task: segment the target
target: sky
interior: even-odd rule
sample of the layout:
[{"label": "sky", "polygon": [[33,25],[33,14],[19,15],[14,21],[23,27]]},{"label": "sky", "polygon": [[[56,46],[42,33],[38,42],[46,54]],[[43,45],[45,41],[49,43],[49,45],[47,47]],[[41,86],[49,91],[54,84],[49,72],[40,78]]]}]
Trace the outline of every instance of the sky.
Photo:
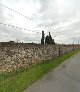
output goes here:
[{"label": "sky", "polygon": [[[4,23],[2,24],[0,24],[0,42],[14,40],[14,41],[25,42],[33,42],[40,43],[41,37],[41,33],[43,29],[45,33],[45,36],[48,35],[48,32],[51,32],[51,34],[56,43],[67,44],[78,43],[80,40],[80,0],[0,0],[0,23]],[[16,27],[6,26],[9,25],[15,26]],[[8,25],[3,25],[3,24],[7,24]],[[19,28],[14,28],[17,27]],[[17,12],[14,12],[15,11]],[[27,30],[24,30],[25,29]]]}]

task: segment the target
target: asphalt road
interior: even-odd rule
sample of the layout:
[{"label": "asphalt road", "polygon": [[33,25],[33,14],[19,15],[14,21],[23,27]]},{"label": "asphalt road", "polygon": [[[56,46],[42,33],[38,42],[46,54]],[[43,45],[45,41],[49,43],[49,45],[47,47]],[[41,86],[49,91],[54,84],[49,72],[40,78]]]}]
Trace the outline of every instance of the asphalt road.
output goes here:
[{"label": "asphalt road", "polygon": [[69,59],[67,60],[57,68],[58,69],[53,70],[47,74],[41,79],[39,80],[28,88],[29,89],[27,89],[23,92],[80,92],[80,53],[77,54],[73,56]]}]

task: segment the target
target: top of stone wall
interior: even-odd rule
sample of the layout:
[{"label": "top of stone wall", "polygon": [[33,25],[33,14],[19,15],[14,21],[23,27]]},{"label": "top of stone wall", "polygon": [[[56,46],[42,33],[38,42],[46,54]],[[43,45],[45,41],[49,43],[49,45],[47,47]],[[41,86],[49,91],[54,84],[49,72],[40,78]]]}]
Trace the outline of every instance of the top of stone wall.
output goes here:
[{"label": "top of stone wall", "polygon": [[[0,42],[0,48],[8,47],[12,48],[16,48],[14,47],[19,48],[23,48],[21,47],[26,48],[42,48],[47,47],[51,46],[49,47],[56,46],[60,46],[58,45],[62,46],[66,46],[64,47],[69,46],[73,46],[71,45],[59,44],[54,44],[56,45],[52,44],[42,44],[30,43],[21,43],[9,42]],[[76,47],[76,44],[75,45]],[[77,46],[78,46],[78,45],[77,44]],[[79,46],[80,46],[80,45],[79,44]]]}]

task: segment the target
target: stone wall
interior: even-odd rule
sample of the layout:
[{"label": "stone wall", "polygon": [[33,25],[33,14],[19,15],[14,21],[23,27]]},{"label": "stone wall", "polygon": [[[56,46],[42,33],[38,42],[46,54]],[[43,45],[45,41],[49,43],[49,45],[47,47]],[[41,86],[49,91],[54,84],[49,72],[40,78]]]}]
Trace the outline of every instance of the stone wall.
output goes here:
[{"label": "stone wall", "polygon": [[48,45],[34,44],[18,43],[0,43],[0,73],[3,72],[7,72],[5,71],[9,72],[17,69],[23,67],[29,67],[31,64],[36,63],[43,62],[43,61],[52,59],[58,56],[69,52],[73,50],[73,49],[77,49],[80,48],[80,46],[78,45],[73,46],[71,45],[59,45],[61,46],[57,45]]}]

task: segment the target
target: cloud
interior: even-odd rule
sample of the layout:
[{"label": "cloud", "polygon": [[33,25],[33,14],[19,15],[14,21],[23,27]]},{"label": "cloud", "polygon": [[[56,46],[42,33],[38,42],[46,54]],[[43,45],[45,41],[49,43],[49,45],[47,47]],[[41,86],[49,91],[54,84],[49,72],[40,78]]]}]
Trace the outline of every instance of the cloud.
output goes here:
[{"label": "cloud", "polygon": [[[1,11],[0,17],[1,17],[0,21],[3,22],[7,23],[11,25],[17,26],[22,28],[26,28],[27,29],[27,30],[20,30],[16,29],[9,28],[5,26],[0,26],[0,32],[1,32],[0,36],[1,40],[0,41],[2,40],[6,41],[7,37],[9,39],[13,39],[17,38],[25,42],[32,42],[30,41],[36,42],[40,42],[41,35],[36,33],[38,31],[40,34],[43,29],[45,32],[45,34],[48,34],[49,30],[50,31],[53,37],[57,43],[68,43],[66,44],[73,42],[74,38],[76,39],[75,42],[77,42],[77,40],[80,40],[80,31],[79,33],[80,27],[80,12],[79,14],[80,8],[80,0],[1,0],[1,3],[13,9],[30,18],[31,19],[25,18],[19,14],[8,9],[4,7],[0,6],[0,13]],[[32,32],[34,29],[35,31],[34,33]],[[32,30],[28,32],[29,31],[26,31],[29,30]]]}]

